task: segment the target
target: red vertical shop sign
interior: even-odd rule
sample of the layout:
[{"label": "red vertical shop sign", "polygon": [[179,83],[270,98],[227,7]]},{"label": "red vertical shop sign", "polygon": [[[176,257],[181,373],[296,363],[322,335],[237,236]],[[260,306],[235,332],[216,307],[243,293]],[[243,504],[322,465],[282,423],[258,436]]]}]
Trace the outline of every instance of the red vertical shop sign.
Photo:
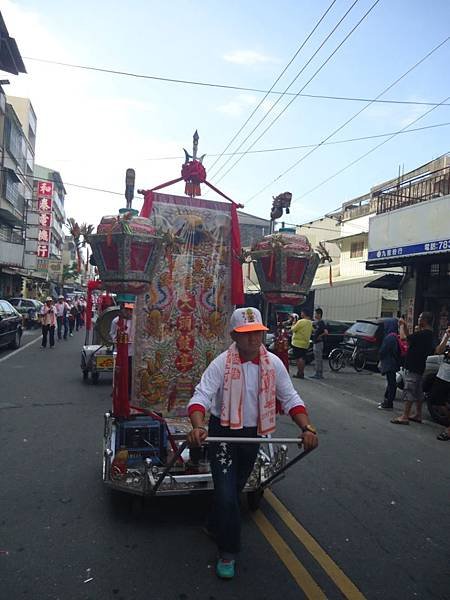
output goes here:
[{"label": "red vertical shop sign", "polygon": [[47,259],[50,255],[50,243],[51,235],[50,230],[52,221],[53,183],[49,182],[39,181],[37,188],[37,199],[39,220],[38,235],[37,256],[40,258]]}]

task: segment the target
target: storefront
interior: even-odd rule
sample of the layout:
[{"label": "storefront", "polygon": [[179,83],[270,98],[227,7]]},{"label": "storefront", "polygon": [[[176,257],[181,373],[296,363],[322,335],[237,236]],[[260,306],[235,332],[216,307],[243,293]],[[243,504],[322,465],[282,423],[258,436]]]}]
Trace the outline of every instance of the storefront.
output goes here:
[{"label": "storefront", "polygon": [[384,271],[401,266],[404,272],[399,287],[399,312],[407,318],[411,330],[419,315],[423,310],[431,311],[435,317],[435,333],[440,336],[448,325],[450,306],[450,227],[449,223],[450,205],[450,195],[442,196],[371,217],[369,224],[369,247],[367,269]]}]

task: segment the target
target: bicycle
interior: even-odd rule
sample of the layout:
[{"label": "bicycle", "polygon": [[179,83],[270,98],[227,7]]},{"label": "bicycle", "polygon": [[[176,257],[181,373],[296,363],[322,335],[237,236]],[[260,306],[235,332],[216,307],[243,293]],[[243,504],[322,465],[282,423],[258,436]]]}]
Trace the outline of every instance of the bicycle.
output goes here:
[{"label": "bicycle", "polygon": [[346,348],[336,348],[332,350],[329,356],[329,365],[331,370],[335,372],[338,371],[347,365],[352,366],[357,372],[361,372],[365,368],[366,360],[364,353],[358,346],[357,340],[356,340],[352,351]]}]

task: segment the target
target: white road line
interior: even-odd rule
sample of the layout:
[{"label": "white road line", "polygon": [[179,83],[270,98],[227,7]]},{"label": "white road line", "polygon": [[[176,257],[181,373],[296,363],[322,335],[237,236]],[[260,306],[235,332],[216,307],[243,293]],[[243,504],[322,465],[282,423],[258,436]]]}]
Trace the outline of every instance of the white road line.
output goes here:
[{"label": "white road line", "polygon": [[7,360],[23,350],[35,343],[41,339],[40,335],[33,340],[22,346],[16,350],[12,352],[6,356],[2,358],[0,358],[0,363]]}]

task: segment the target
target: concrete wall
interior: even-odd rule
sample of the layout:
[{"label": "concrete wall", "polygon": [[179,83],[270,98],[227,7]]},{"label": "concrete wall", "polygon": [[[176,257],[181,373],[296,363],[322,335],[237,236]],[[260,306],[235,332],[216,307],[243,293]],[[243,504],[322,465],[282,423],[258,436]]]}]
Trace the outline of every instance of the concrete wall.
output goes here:
[{"label": "concrete wall", "polygon": [[325,284],[312,287],[315,291],[315,305],[319,306],[323,309],[325,318],[337,320],[345,320],[352,321],[362,318],[372,318],[381,316],[382,294],[382,290],[370,288],[366,288],[363,286],[375,277],[364,277],[335,282],[332,287]]}]

